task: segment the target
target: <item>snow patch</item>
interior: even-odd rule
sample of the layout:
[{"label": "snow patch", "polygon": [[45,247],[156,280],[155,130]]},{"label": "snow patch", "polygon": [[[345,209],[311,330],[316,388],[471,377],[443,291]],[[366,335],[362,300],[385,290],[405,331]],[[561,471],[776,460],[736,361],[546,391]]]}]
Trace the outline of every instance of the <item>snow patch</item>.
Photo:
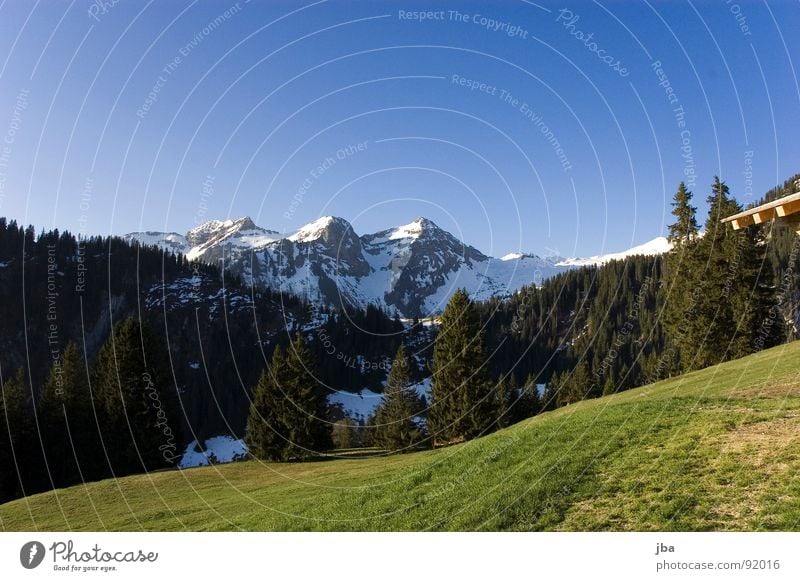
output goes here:
[{"label": "snow patch", "polygon": [[187,447],[178,466],[181,469],[200,466],[207,466],[213,463],[227,463],[242,459],[246,457],[248,452],[247,446],[242,439],[235,439],[230,436],[224,435],[210,438],[205,441],[205,452],[198,451],[197,440],[192,441]]},{"label": "snow patch", "polygon": [[306,242],[316,240],[320,238],[328,227],[334,222],[335,218],[332,216],[326,216],[302,227],[293,235],[288,237],[288,240],[295,242]]},{"label": "snow patch", "polygon": [[368,388],[364,388],[359,393],[353,393],[342,391],[335,392],[328,396],[328,400],[331,405],[340,405],[349,416],[355,419],[361,419],[365,420],[371,415],[373,415],[382,402],[383,398],[382,394],[374,392]]},{"label": "snow patch", "polygon": [[621,252],[599,255],[588,258],[567,258],[555,264],[558,266],[564,266],[569,267],[602,265],[614,260],[621,260],[633,256],[652,256],[666,253],[671,249],[671,245],[666,237],[659,237],[640,245]]}]

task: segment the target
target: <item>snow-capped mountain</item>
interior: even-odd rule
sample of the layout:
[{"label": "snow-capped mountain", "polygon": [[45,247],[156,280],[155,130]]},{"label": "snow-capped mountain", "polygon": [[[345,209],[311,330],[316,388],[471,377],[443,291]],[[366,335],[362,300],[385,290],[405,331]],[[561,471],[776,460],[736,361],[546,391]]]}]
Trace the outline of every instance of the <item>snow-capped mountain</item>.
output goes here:
[{"label": "snow-capped mountain", "polygon": [[544,258],[534,254],[512,253],[499,259],[487,256],[425,218],[419,218],[407,225],[361,236],[355,233],[350,223],[341,218],[329,216],[318,219],[289,235],[257,227],[250,218],[207,222],[191,230],[184,236],[174,233],[141,232],[126,235],[126,239],[184,254],[190,259],[221,265],[250,284],[267,286],[297,295],[313,302],[334,306],[363,307],[374,304],[405,317],[422,316],[441,311],[452,293],[459,288],[465,288],[477,299],[508,296],[525,285],[536,284],[569,268],[598,264],[636,254],[655,254],[669,249],[665,239],[660,238],[624,252],[583,259]]}]

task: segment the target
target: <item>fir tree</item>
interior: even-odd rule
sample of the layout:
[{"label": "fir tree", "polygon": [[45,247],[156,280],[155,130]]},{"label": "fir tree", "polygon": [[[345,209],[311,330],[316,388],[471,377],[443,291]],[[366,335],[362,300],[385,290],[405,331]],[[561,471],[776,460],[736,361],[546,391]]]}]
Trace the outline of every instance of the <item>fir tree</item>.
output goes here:
[{"label": "fir tree", "polygon": [[287,354],[287,370],[289,377],[286,387],[286,391],[290,398],[288,433],[291,441],[294,445],[294,458],[305,459],[313,457],[332,448],[331,426],[328,420],[328,405],[325,393],[321,393],[315,374],[315,364],[314,359],[303,337],[298,333]]},{"label": "fir tree", "polygon": [[607,376],[603,387],[603,391],[602,395],[605,396],[611,395],[617,392],[616,386],[611,375]]},{"label": "fir tree", "polygon": [[476,437],[488,430],[497,417],[493,391],[486,367],[487,358],[483,334],[477,311],[465,290],[458,290],[452,296],[442,315],[440,329],[435,342],[433,356],[431,402],[428,417],[428,427],[435,442],[443,444]]},{"label": "fir tree", "polygon": [[174,466],[180,452],[180,426],[175,411],[176,392],[171,384],[171,377],[166,357],[166,349],[149,326],[133,318],[116,323],[111,335],[99,352],[94,368],[92,387],[104,423],[102,435],[116,475]]},{"label": "fir tree", "polygon": [[324,394],[319,393],[314,375],[314,363],[311,354],[302,337],[298,334],[285,355],[279,346],[274,351],[269,370],[263,373],[254,390],[249,414],[246,439],[252,454],[259,459],[283,461],[310,459],[332,448],[331,427],[327,420],[328,412]]},{"label": "fir tree", "polygon": [[411,390],[410,361],[406,353],[405,347],[401,345],[397,352],[391,367],[383,397],[383,402],[376,412],[376,428],[375,441],[377,445],[385,449],[395,451],[409,451],[421,442],[424,435],[413,418],[420,412],[419,400],[415,392]]},{"label": "fir tree", "polygon": [[698,305],[699,284],[702,276],[703,260],[699,246],[697,231],[696,209],[689,203],[692,197],[682,181],[674,199],[672,212],[676,220],[669,228],[669,237],[672,247],[666,257],[666,262],[664,324],[671,340],[675,345],[681,365],[688,365],[694,355],[693,350],[699,339],[698,333],[699,328],[691,323]]},{"label": "fir tree", "polygon": [[288,368],[281,346],[276,346],[267,370],[263,371],[253,391],[248,416],[245,440],[252,455],[261,460],[284,460],[289,458],[289,444],[287,431],[284,422],[284,408],[287,404],[286,397],[280,385],[288,384]]},{"label": "fir tree", "polygon": [[30,461],[27,451],[32,431],[28,414],[24,371],[20,368],[14,375],[3,382],[0,400],[0,502],[4,502],[29,492],[25,486],[25,471],[23,465]]},{"label": "fir tree", "polygon": [[742,283],[749,284],[741,276],[750,258],[742,256],[738,247],[740,242],[746,242],[746,233],[734,232],[728,224],[721,224],[722,219],[739,211],[741,207],[730,198],[727,185],[715,176],[711,194],[707,199],[709,211],[705,226],[705,234],[698,244],[699,254],[702,264],[697,266],[699,276],[694,282],[694,298],[696,306],[691,321],[687,322],[692,343],[683,345],[682,360],[687,359],[690,366],[684,369],[699,369],[724,361],[728,356],[729,344],[736,327],[731,291]]},{"label": "fir tree", "polygon": [[495,393],[494,395],[497,420],[496,426],[498,429],[506,427],[514,422],[510,413],[512,402],[512,389],[508,377],[501,375],[496,382],[494,387]]},{"label": "fir tree", "polygon": [[563,383],[561,374],[557,372],[553,372],[545,387],[542,399],[541,411],[552,411],[557,407],[558,395]]},{"label": "fir tree", "polygon": [[557,395],[558,407],[581,401],[587,397],[592,388],[591,378],[587,362],[584,359],[577,364],[572,373],[564,379],[563,384]]},{"label": "fir tree", "polygon": [[45,383],[39,403],[39,413],[46,456],[54,483],[58,487],[103,477],[105,461],[98,436],[97,423],[86,371],[86,367],[76,344],[71,342],[64,351],[60,359],[53,364],[49,377]]},{"label": "fir tree", "polygon": [[677,220],[669,226],[669,234],[668,239],[674,245],[688,244],[697,238],[698,230],[698,226],[696,218],[696,208],[690,204],[693,196],[692,192],[686,189],[684,182],[681,182],[674,197],[672,214]]},{"label": "fir tree", "polygon": [[[541,410],[542,405],[537,386],[532,375],[529,375],[524,384],[516,390],[512,389],[512,402],[510,411],[511,419],[511,423],[516,423],[523,420],[538,414]],[[517,383],[512,379],[512,387]]]}]

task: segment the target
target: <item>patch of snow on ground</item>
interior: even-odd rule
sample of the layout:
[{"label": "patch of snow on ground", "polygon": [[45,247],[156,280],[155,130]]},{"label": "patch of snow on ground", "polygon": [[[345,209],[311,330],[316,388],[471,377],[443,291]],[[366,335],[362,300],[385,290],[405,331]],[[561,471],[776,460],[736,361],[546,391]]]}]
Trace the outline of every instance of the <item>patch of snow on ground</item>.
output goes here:
[{"label": "patch of snow on ground", "polygon": [[357,393],[353,393],[342,391],[338,391],[329,395],[328,400],[331,405],[341,405],[344,411],[351,417],[355,419],[366,419],[373,414],[383,401],[383,395],[366,388]]},{"label": "patch of snow on ground", "polygon": [[211,459],[217,463],[226,463],[245,458],[249,450],[243,440],[234,438],[227,435],[211,437],[205,441],[205,452],[198,451],[197,440],[192,441],[187,447],[178,466],[181,469],[200,466],[206,466],[211,464]]},{"label": "patch of snow on ground", "polygon": [[[377,409],[383,401],[383,395],[375,392],[367,388],[365,388],[357,393],[341,391],[335,392],[328,396],[328,400],[331,405],[340,405],[347,414],[352,418],[366,420],[369,416],[374,414]],[[415,391],[417,395],[424,396],[430,405],[431,377],[428,377],[417,383],[409,386],[409,389]]]}]

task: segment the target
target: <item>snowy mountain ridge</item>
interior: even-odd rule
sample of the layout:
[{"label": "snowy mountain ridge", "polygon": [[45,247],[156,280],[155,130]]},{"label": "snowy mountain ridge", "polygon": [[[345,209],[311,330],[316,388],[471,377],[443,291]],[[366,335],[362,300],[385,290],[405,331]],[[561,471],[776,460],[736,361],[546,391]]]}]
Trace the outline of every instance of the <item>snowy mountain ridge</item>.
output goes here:
[{"label": "snowy mountain ridge", "polygon": [[128,241],[186,255],[190,259],[219,265],[240,276],[249,284],[272,287],[304,298],[312,302],[337,307],[363,307],[373,304],[404,317],[422,316],[440,312],[455,289],[466,288],[477,300],[509,296],[526,285],[537,284],[567,269],[600,264],[638,254],[653,255],[665,252],[670,248],[667,240],[661,237],[623,252],[584,258],[542,257],[535,254],[512,252],[499,259],[488,256],[442,229],[429,219],[421,217],[408,224],[359,237],[346,219],[326,215],[290,234],[259,227],[248,217],[225,221],[213,220],[193,228],[186,234],[150,232],[135,232],[124,236]]}]

